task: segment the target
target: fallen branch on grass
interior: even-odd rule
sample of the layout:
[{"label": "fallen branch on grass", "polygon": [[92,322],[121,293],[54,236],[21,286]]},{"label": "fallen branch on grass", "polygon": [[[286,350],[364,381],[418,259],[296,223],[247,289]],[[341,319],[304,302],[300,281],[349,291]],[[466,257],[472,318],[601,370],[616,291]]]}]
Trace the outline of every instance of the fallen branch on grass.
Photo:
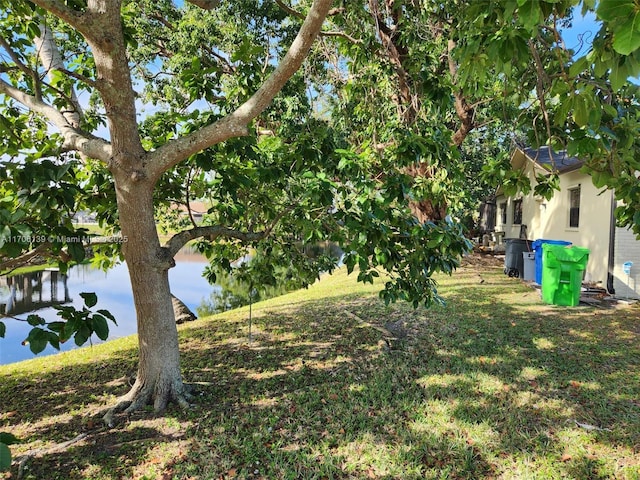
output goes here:
[{"label": "fallen branch on grass", "polygon": [[81,433],[72,439],[58,444],[46,449],[43,448],[31,450],[22,455],[16,457],[15,461],[18,465],[18,470],[17,479],[21,480],[23,477],[27,462],[31,459],[37,457],[54,453],[58,453],[83,440],[90,434],[88,433]]}]

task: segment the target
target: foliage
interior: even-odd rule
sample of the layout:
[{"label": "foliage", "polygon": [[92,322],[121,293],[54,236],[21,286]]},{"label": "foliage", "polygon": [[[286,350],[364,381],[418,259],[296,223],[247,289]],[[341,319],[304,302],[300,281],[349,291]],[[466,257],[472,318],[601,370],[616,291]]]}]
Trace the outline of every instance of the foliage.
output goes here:
[{"label": "foliage", "polygon": [[101,340],[106,340],[109,332],[108,320],[116,324],[114,316],[108,310],[100,309],[94,313],[90,309],[97,304],[97,294],[90,292],[79,293],[84,301],[84,306],[81,311],[72,306],[66,306],[54,305],[53,308],[57,310],[57,314],[63,321],[48,322],[37,314],[29,314],[26,321],[33,327],[26,338],[22,343],[29,346],[30,350],[35,354],[42,352],[49,343],[59,351],[61,343],[67,342],[72,336],[77,346],[82,346],[88,341],[94,333]]},{"label": "foliage", "polygon": [[80,261],[84,260],[85,252],[81,242],[73,241],[87,235],[86,229],[75,229],[71,219],[79,208],[79,202],[84,192],[76,177],[77,163],[72,159],[64,157],[53,159],[48,158],[42,159],[32,156],[18,161],[3,161],[0,175],[2,182],[0,204],[1,229],[0,234],[0,260],[9,259],[44,244],[50,244],[50,248],[54,255],[59,254],[65,249],[66,254],[60,262],[64,269],[69,260]]},{"label": "foliage", "polygon": [[7,445],[9,445],[20,442],[13,434],[6,432],[0,432],[0,472],[9,470],[11,463],[11,453]]},{"label": "foliage", "polygon": [[[638,114],[638,86],[628,80],[640,74],[640,33],[634,26],[640,10],[635,2],[613,1],[598,2],[587,1],[535,2],[506,2],[498,8],[494,2],[474,1],[469,11],[471,15],[461,25],[460,47],[456,52],[461,65],[461,86],[475,92],[489,76],[502,76],[505,80],[505,93],[515,96],[523,107],[517,118],[518,125],[528,133],[528,141],[532,146],[549,145],[557,151],[564,150],[571,156],[577,156],[585,161],[584,170],[591,175],[595,185],[615,190],[617,199],[623,202],[617,213],[619,223],[630,227],[640,235],[636,181],[638,166],[637,118]],[[572,19],[578,5],[584,13],[593,13],[600,27],[590,47],[578,52],[569,49],[562,40],[562,31]],[[495,163],[494,181],[506,181],[506,192],[523,186],[514,173],[508,173],[505,163]],[[552,173],[538,188],[538,193],[549,197],[557,186],[557,178]],[[518,82],[507,82],[507,78],[517,78]]]}]

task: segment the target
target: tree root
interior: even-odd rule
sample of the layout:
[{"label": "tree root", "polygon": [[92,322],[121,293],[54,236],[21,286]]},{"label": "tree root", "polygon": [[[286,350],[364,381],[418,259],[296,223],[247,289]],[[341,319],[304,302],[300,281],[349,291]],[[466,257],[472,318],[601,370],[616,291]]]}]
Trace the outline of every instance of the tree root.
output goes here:
[{"label": "tree root", "polygon": [[133,402],[126,400],[121,400],[113,407],[109,408],[103,417],[103,421],[107,427],[111,428],[115,426],[114,418],[116,414],[122,411],[127,409]]},{"label": "tree root", "polygon": [[157,414],[162,413],[166,408],[169,402],[175,403],[184,410],[189,410],[192,406],[189,401],[195,399],[192,394],[193,388],[189,385],[183,384],[180,392],[155,392],[152,388],[141,386],[134,384],[131,390],[125,395],[119,399],[115,405],[107,410],[103,417],[103,421],[107,427],[112,428],[115,426],[115,418],[118,413],[123,412],[127,416],[132,413],[145,407],[153,402],[154,412]]}]

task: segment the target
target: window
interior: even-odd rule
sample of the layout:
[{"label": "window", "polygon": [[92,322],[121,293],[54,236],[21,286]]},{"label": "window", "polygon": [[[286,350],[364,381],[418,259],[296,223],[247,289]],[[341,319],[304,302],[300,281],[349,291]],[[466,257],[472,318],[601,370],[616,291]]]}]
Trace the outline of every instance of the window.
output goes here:
[{"label": "window", "polygon": [[516,224],[522,224],[522,199],[516,199],[518,200],[514,200],[513,205],[514,210],[513,213],[513,223]]},{"label": "window", "polygon": [[581,191],[580,184],[577,187],[569,189],[569,228],[579,228],[580,198]]},{"label": "window", "polygon": [[507,204],[505,201],[504,203],[500,203],[500,207],[501,223],[502,225],[506,225],[507,223]]}]

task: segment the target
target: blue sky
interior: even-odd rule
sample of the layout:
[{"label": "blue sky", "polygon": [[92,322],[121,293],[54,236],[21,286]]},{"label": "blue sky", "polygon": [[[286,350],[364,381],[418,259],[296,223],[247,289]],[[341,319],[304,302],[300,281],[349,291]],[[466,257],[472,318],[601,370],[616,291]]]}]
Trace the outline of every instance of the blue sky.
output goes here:
[{"label": "blue sky", "polygon": [[574,18],[571,28],[562,30],[562,34],[566,47],[574,50],[577,56],[583,56],[590,50],[592,42],[600,27],[600,23],[596,21],[595,13],[589,12],[583,17],[580,7],[575,7],[574,12]]}]

